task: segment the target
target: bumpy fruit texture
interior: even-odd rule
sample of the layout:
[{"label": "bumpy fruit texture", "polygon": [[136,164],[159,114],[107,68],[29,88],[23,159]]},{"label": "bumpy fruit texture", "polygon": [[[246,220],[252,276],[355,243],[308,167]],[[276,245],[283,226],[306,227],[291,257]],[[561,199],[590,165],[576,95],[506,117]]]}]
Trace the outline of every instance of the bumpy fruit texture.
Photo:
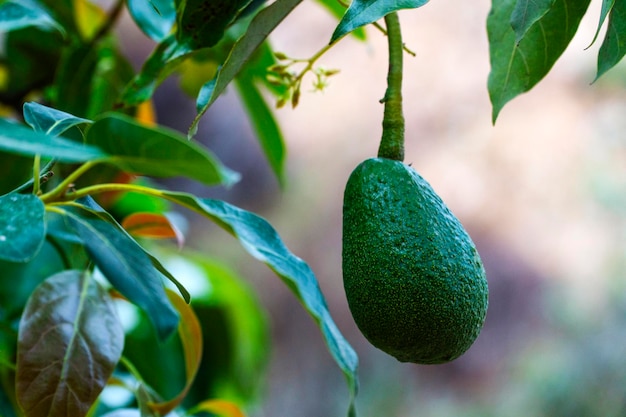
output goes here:
[{"label": "bumpy fruit texture", "polygon": [[436,364],[450,361],[462,355],[474,342],[483,326],[488,304],[488,288],[483,266],[474,244],[464,228],[426,181],[414,170],[401,162],[382,158],[373,158],[363,162],[352,172],[345,189],[343,215],[343,271],[344,287],[351,312],[358,327],[370,343],[401,361],[425,364]]}]

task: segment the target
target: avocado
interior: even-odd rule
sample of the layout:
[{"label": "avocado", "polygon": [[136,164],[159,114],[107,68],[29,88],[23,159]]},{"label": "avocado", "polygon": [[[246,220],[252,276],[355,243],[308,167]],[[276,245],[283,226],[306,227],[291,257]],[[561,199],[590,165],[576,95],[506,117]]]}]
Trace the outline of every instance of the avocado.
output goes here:
[{"label": "avocado", "polygon": [[402,362],[412,362],[422,364],[438,364],[454,360],[465,352],[476,339],[484,323],[488,305],[488,287],[483,265],[473,242],[461,224],[427,182],[413,169],[400,161],[382,158],[373,158],[360,163],[349,177],[344,194],[342,263],[344,286],[350,310],[359,329],[372,344]]}]

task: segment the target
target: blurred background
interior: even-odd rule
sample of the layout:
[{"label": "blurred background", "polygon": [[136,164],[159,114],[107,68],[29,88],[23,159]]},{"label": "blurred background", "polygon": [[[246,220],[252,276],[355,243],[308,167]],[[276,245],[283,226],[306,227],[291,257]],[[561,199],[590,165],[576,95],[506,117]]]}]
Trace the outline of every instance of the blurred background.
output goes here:
[{"label": "blurred background", "polygon": [[[324,92],[314,92],[305,79],[299,107],[276,110],[288,149],[287,184],[281,189],[266,162],[235,92],[229,89],[202,119],[198,137],[230,167],[243,175],[242,181],[230,190],[202,188],[199,184],[178,183],[169,185],[205,197],[218,197],[264,216],[275,227],[289,248],[313,267],[336,323],[360,356],[360,392],[356,403],[360,416],[505,417],[512,416],[626,416],[626,65],[620,64],[594,84],[598,42],[585,51],[592,40],[599,17],[600,1],[593,2],[574,41],[546,78],[534,90],[508,103],[493,126],[487,88],[489,57],[485,24],[490,5],[489,0],[464,1],[434,0],[422,8],[400,12],[405,43],[417,56],[405,56],[404,103],[406,122],[406,161],[425,177],[471,233],[485,264],[490,288],[490,304],[485,326],[475,345],[462,357],[448,365],[422,366],[400,363],[369,345],[353,323],[344,295],[341,273],[341,221],[343,188],[350,172],[359,162],[376,154],[380,137],[387,62],[386,38],[369,26],[365,43],[348,36],[321,58],[320,65],[339,70]],[[187,245],[207,256],[224,259],[256,292],[266,312],[272,341],[266,380],[250,416],[328,417],[345,415],[349,395],[342,374],[333,361],[316,326],[283,283],[262,264],[250,258],[234,239],[207,222],[185,213],[191,224]],[[338,21],[315,2],[303,2],[270,38],[274,49],[296,58],[309,58],[327,43]],[[181,93],[176,76],[163,83],[155,97],[158,121],[185,133],[195,114],[194,100]],[[153,46],[129,21],[121,27],[123,50],[138,64],[149,54]]]}]

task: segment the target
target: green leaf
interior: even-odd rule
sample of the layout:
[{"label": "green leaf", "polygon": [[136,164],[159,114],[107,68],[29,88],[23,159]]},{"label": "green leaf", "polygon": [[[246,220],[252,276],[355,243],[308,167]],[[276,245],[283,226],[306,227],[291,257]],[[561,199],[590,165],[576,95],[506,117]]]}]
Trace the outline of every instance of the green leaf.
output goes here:
[{"label": "green leaf", "polygon": [[0,165],[0,195],[3,195],[14,190],[26,182],[33,179],[33,158],[22,156],[0,151],[0,161],[3,161]]},{"label": "green leaf", "polygon": [[[81,239],[91,259],[113,286],[130,301],[145,311],[153,322],[161,339],[166,339],[178,326],[179,316],[168,300],[163,286],[161,273],[156,269],[150,259],[136,241],[131,238],[118,224],[106,220],[95,211],[86,206],[75,206],[64,212],[66,222],[76,233]],[[96,204],[88,201],[89,206]]]},{"label": "green leaf", "polygon": [[273,30],[302,0],[278,0],[259,12],[252,20],[246,32],[234,45],[228,57],[214,79],[203,86],[198,96],[196,106],[198,113],[189,129],[189,136],[194,136],[200,119],[212,104],[248,61],[256,50]]},{"label": "green leaf", "polygon": [[0,32],[6,32],[27,27],[34,26],[44,30],[56,30],[65,35],[63,27],[57,23],[43,7],[36,2],[31,0],[6,0],[0,4]]},{"label": "green leaf", "polygon": [[[336,0],[317,0],[320,4],[328,10],[336,17],[339,19],[341,19],[345,13],[346,7],[340,2]],[[351,34],[361,41],[366,39],[366,31],[362,28],[358,28],[351,32]]]},{"label": "green leaf", "polygon": [[53,136],[57,136],[74,126],[93,123],[91,120],[77,117],[65,112],[33,102],[28,102],[24,104],[23,114],[25,122],[33,128],[36,132],[41,132]]},{"label": "green leaf", "polygon": [[490,49],[491,70],[488,81],[488,88],[492,106],[492,119],[494,123],[500,111],[507,102],[522,93],[528,91],[538,83],[549,71],[568,45],[576,32],[579,24],[588,7],[590,0],[557,0],[546,14],[530,26],[522,40],[518,44],[516,34],[509,21],[515,7],[515,0],[493,0],[491,10],[487,20],[487,26]]},{"label": "green leaf", "polygon": [[99,159],[103,159],[106,155],[103,151],[96,147],[83,144],[59,137],[55,137],[50,135],[34,131],[24,126],[9,121],[5,119],[0,119],[0,149],[11,153],[28,156],[40,155],[44,157],[53,158],[61,162],[81,162]]},{"label": "green leaf", "polygon": [[274,118],[273,114],[259,90],[252,77],[239,77],[235,79],[235,83],[237,90],[246,110],[258,139],[274,173],[279,180],[280,184],[284,184],[284,180],[285,146],[282,134],[279,127]]},{"label": "green leaf", "polygon": [[593,45],[598,37],[605,20],[607,16],[608,16],[614,5],[616,0],[603,0],[601,12],[598,25],[594,37],[589,46]]},{"label": "green leaf", "polygon": [[177,39],[179,43],[184,45],[193,50],[213,46],[219,42],[223,37],[227,27],[234,22],[241,10],[245,8],[252,0],[183,0],[179,6],[177,16]]},{"label": "green leaf", "polygon": [[626,53],[626,0],[615,0],[614,4],[610,11],[608,24],[606,34],[598,54],[598,60],[596,80],[619,62]]},{"label": "green leaf", "polygon": [[176,10],[173,0],[128,0],[127,4],[130,14],[139,28],[150,38],[158,42],[162,41],[171,31],[176,19]]},{"label": "green leaf", "polygon": [[98,146],[112,156],[106,161],[119,168],[130,173],[160,177],[186,177],[210,185],[222,184],[228,186],[233,184],[239,179],[239,175],[224,166],[207,150],[174,131],[160,127],[151,127],[143,125],[128,116],[110,113],[95,121],[87,132],[85,142]]},{"label": "green leaf", "polygon": [[268,265],[294,293],[315,321],[321,330],[331,354],[347,379],[351,395],[350,411],[354,414],[354,401],[358,388],[357,370],[358,360],[356,353],[338,329],[331,316],[314,274],[308,264],[290,252],[284,244],[277,233],[267,221],[256,215],[219,200],[197,198],[189,194],[163,191],[162,196],[197,212],[210,219],[238,239],[246,251],[252,256]]},{"label": "green leaf", "polygon": [[55,83],[57,90],[56,95],[56,99],[53,104],[55,108],[62,110],[81,117],[86,117],[89,107],[91,99],[91,85],[98,59],[98,49],[90,45],[84,45],[65,50],[56,72]]},{"label": "green leaf", "polygon": [[345,35],[361,27],[379,20],[388,14],[403,9],[409,9],[421,7],[426,4],[429,0],[353,0],[332,35],[330,43],[333,43]]},{"label": "green leaf", "polygon": [[52,276],[38,286],[31,296],[20,322],[17,361],[17,397],[26,417],[53,416],[85,416],[107,382],[121,356],[124,339],[124,332],[109,294],[86,273],[74,270],[68,270]]},{"label": "green leaf", "polygon": [[545,15],[550,9],[556,0],[517,0],[516,4],[511,17],[511,25],[516,34],[516,40],[517,42],[521,41],[530,27]]},{"label": "green leaf", "polygon": [[35,195],[8,194],[0,197],[0,259],[15,262],[26,262],[34,257],[39,251],[43,243],[45,236],[44,206],[41,200]]}]

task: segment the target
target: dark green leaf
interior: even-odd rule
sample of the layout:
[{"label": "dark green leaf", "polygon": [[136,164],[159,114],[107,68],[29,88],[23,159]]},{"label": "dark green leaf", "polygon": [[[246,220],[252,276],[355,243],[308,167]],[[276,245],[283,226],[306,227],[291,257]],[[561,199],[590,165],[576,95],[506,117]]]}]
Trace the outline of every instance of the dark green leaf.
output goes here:
[{"label": "dark green leaf", "polygon": [[334,32],[331,38],[330,44],[336,41],[340,38],[356,29],[384,18],[388,14],[403,9],[409,9],[421,7],[426,4],[429,0],[353,0]]},{"label": "dark green leaf", "polygon": [[614,5],[616,0],[603,0],[601,12],[597,29],[593,39],[590,45],[588,46],[591,46],[596,40],[599,35],[600,32],[606,18],[608,16]]},{"label": "dark green leaf", "polygon": [[58,90],[56,93],[56,99],[53,103],[54,107],[80,117],[86,117],[89,107],[91,99],[91,85],[98,59],[98,49],[88,45],[86,45],[65,50],[56,73],[55,84]]},{"label": "dark green leaf", "polygon": [[235,19],[241,10],[245,8],[252,0],[185,0],[181,2],[182,8],[179,5],[177,20],[177,39],[179,43],[185,45],[193,50],[201,48],[213,46],[219,42],[224,35],[226,29]]},{"label": "dark green leaf", "polygon": [[162,276],[141,247],[117,224],[103,219],[97,212],[85,206],[79,206],[65,212],[66,221],[81,239],[91,259],[109,281],[120,293],[147,313],[154,324],[160,337],[164,339],[177,329],[179,317],[167,298],[162,281]]},{"label": "dark green leaf", "polygon": [[235,84],[254,129],[267,159],[280,183],[284,184],[284,175],[285,147],[283,137],[278,125],[270,109],[255,83],[251,77],[239,77],[235,79]]},{"label": "dark green leaf", "polygon": [[176,20],[176,10],[173,0],[153,0],[149,1],[143,0],[128,0],[127,5],[130,13],[139,28],[148,36],[155,41],[159,42],[165,38],[170,32]]},{"label": "dark green leaf", "polygon": [[92,121],[87,119],[77,117],[65,112],[33,102],[28,102],[24,104],[24,121],[31,126],[35,131],[45,133],[54,136],[58,136],[70,128],[79,125],[92,123]]},{"label": "dark green leaf", "polygon": [[3,161],[0,165],[0,195],[4,195],[4,194],[14,190],[21,185],[30,179],[32,180],[33,172],[33,158],[22,156],[0,151],[0,161]]},{"label": "dark green leaf", "polygon": [[20,322],[17,361],[17,397],[26,417],[53,416],[85,416],[107,382],[121,356],[124,339],[123,329],[118,319],[115,307],[108,293],[83,271],[69,270],[52,276],[42,283],[32,294]]},{"label": "dark green leaf", "polygon": [[[320,4],[330,11],[334,16],[340,19],[342,18],[346,10],[346,6],[343,5],[340,1],[334,0],[317,0]],[[361,41],[366,39],[366,31],[362,28],[358,28],[351,32],[351,34]]]},{"label": "dark green leaf", "polygon": [[556,1],[547,13],[533,24],[527,31],[523,39],[518,44],[516,34],[510,24],[510,18],[515,6],[515,0],[493,0],[491,9],[487,22],[487,26],[490,49],[491,70],[488,81],[488,88],[493,109],[492,118],[494,122],[503,106],[509,101],[520,94],[530,90],[546,75],[571,41],[591,0],[564,0]]},{"label": "dark green leaf", "polygon": [[35,26],[45,30],[57,30],[64,35],[65,32],[63,27],[57,23],[43,7],[36,2],[31,0],[6,0],[0,4],[0,33],[32,26]]},{"label": "dark green leaf", "polygon": [[556,0],[517,0],[516,4],[511,17],[511,25],[516,34],[516,41],[518,42],[523,38],[530,27],[546,14],[550,9]]},{"label": "dark green leaf", "polygon": [[218,72],[217,76],[202,87],[196,103],[198,114],[195,118],[189,130],[189,136],[195,135],[199,120],[212,104],[248,61],[256,50],[265,40],[272,31],[302,0],[278,0],[259,12],[253,19],[244,35],[234,45],[227,59]]},{"label": "dark green leaf", "polygon": [[290,252],[271,225],[263,218],[219,200],[201,199],[189,194],[169,192],[162,192],[162,196],[201,214],[215,222],[239,240],[241,244],[252,256],[268,265],[287,285],[301,302],[320,328],[330,352],[347,379],[352,399],[350,408],[353,413],[354,400],[358,387],[357,371],[358,359],[355,352],[336,326],[331,316],[314,274],[308,264]]},{"label": "dark green leaf", "polygon": [[597,79],[618,63],[626,53],[626,0],[615,0],[614,4],[610,11],[608,24],[606,33],[598,55],[598,66],[596,78]]},{"label": "dark green leaf", "polygon": [[156,88],[182,61],[194,52],[186,46],[178,43],[174,34],[170,34],[161,41],[145,62],[140,72],[128,85],[122,95],[122,102],[128,106],[135,106],[150,99]]},{"label": "dark green leaf", "polygon": [[45,235],[44,206],[41,200],[33,194],[25,195],[13,193],[0,197],[0,259],[15,262],[26,262],[34,257],[42,246]]},{"label": "dark green leaf", "polygon": [[86,142],[98,146],[112,156],[108,161],[123,170],[131,173],[161,177],[187,177],[211,185],[222,184],[231,185],[238,180],[239,175],[220,164],[218,160],[207,150],[174,131],[160,127],[151,127],[143,125],[128,116],[113,113],[109,113],[95,122],[86,133]]},{"label": "dark green leaf", "polygon": [[79,143],[66,139],[49,135],[34,131],[24,126],[9,121],[5,119],[0,119],[0,149],[12,153],[28,156],[40,155],[45,157],[54,158],[62,162],[80,162],[104,158],[107,155],[101,150],[96,147]]}]

